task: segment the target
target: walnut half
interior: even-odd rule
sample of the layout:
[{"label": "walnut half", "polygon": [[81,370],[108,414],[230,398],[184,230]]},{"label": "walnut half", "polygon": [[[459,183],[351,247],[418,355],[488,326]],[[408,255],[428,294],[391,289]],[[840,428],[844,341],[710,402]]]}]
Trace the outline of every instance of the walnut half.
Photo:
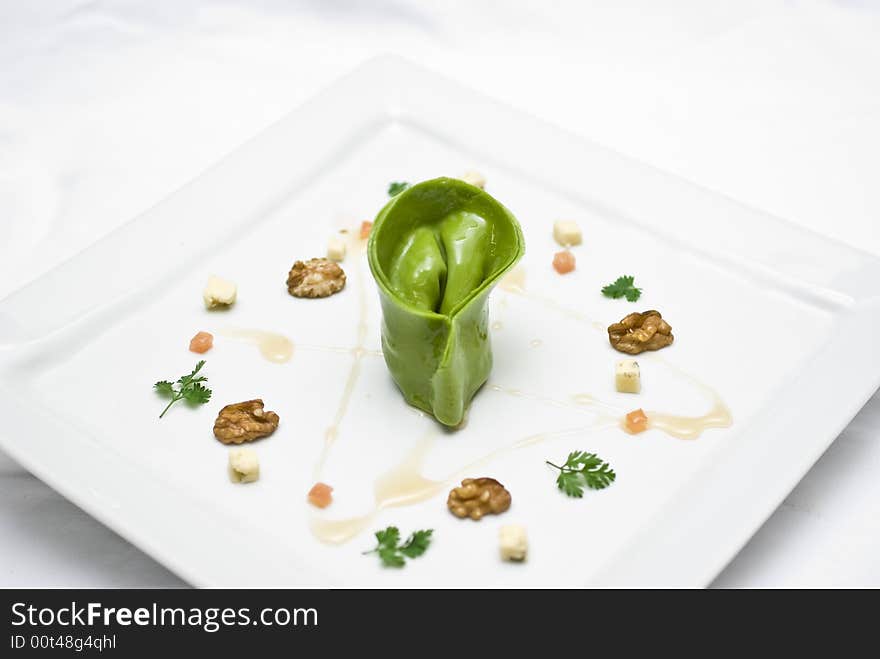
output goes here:
[{"label": "walnut half", "polygon": [[484,477],[473,479],[469,478],[462,480],[461,486],[452,489],[449,494],[447,504],[450,511],[459,518],[469,517],[478,522],[485,514],[500,514],[508,510],[511,504],[511,494],[495,479]]},{"label": "walnut half", "polygon": [[214,424],[213,431],[216,438],[224,444],[239,444],[270,435],[277,429],[279,422],[279,416],[273,411],[264,411],[264,403],[260,398],[248,401],[228,405],[222,408]]},{"label": "walnut half", "polygon": [[674,340],[671,330],[671,326],[664,320],[659,312],[654,310],[650,310],[640,313],[636,312],[628,315],[619,322],[609,326],[608,331],[610,343],[616,350],[628,354],[638,354],[647,350],[658,350],[672,344]]},{"label": "walnut half", "polygon": [[288,292],[295,297],[310,298],[321,298],[330,296],[342,290],[345,286],[346,276],[341,267],[336,263],[326,258],[313,258],[306,261],[296,261],[290,271],[287,280]]}]

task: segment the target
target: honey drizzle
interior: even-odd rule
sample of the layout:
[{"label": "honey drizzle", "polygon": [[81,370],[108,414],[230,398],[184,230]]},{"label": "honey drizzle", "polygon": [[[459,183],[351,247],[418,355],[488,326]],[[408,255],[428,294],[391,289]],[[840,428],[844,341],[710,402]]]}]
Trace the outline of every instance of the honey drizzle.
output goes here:
[{"label": "honey drizzle", "polygon": [[702,390],[713,401],[713,405],[706,414],[699,416],[688,416],[676,415],[655,411],[646,411],[648,429],[657,429],[679,439],[692,440],[697,439],[705,429],[730,427],[733,423],[732,413],[716,390],[656,353],[644,356],[646,360],[660,363],[697,388]]},{"label": "honey drizzle", "polygon": [[287,337],[281,334],[263,330],[234,328],[221,330],[219,335],[243,341],[257,346],[262,356],[269,361],[276,363],[284,363],[290,360],[295,352],[321,352],[367,356],[382,356],[382,351],[355,347],[351,348],[321,345],[295,343]]},{"label": "honey drizzle", "polygon": [[361,257],[365,249],[366,242],[360,240],[355,246],[357,290],[359,305],[359,316],[356,346],[351,349],[352,361],[340,401],[332,423],[326,429],[324,435],[324,445],[314,470],[315,479],[318,479],[325,465],[330,452],[338,437],[340,426],[346,414],[355,387],[360,376],[363,357],[373,351],[366,351],[365,346],[367,331],[367,301]]},{"label": "honey drizzle", "polygon": [[606,332],[604,325],[581,312],[566,306],[549,297],[528,291],[526,287],[526,276],[524,267],[520,265],[514,268],[499,284],[499,288],[509,293],[539,302],[561,314],[577,321],[587,323],[597,331]]},{"label": "honey drizzle", "polygon": [[706,429],[730,427],[733,421],[732,415],[729,409],[720,398],[716,398],[713,407],[705,415],[693,417],[675,415],[653,411],[646,411],[648,429],[657,429],[669,435],[680,439],[691,440],[697,439]]},{"label": "honey drizzle", "polygon": [[314,517],[310,520],[310,530],[320,541],[330,544],[340,544],[346,542],[366,528],[382,509],[410,505],[429,499],[439,493],[446,486],[446,481],[435,481],[424,478],[421,473],[422,467],[426,456],[433,444],[433,439],[428,436],[419,442],[403,461],[378,478],[374,485],[374,505],[370,511],[364,515],[336,520]]},{"label": "honey drizzle", "polygon": [[287,337],[281,334],[262,330],[244,329],[225,329],[220,331],[220,335],[246,342],[257,346],[262,356],[269,361],[275,363],[284,363],[290,360],[294,352],[294,343]]},{"label": "honey drizzle", "polygon": [[378,478],[374,485],[374,506],[364,515],[338,519],[330,519],[314,516],[310,521],[310,531],[320,541],[327,544],[343,544],[367,528],[383,509],[417,504],[438,495],[455,481],[476,469],[508,453],[558,438],[581,433],[590,429],[612,427],[616,421],[611,419],[606,421],[564,430],[531,434],[509,445],[496,449],[456,470],[449,476],[441,480],[427,479],[421,474],[425,459],[435,441],[430,434],[418,442],[403,461]]},{"label": "honey drizzle", "polygon": [[515,397],[532,400],[557,407],[573,409],[596,407],[603,408],[619,414],[623,413],[622,409],[604,402],[588,394],[577,394],[571,397],[571,402],[564,401],[541,395],[523,391],[517,388],[510,388],[496,384],[488,385],[489,390],[506,394]]}]

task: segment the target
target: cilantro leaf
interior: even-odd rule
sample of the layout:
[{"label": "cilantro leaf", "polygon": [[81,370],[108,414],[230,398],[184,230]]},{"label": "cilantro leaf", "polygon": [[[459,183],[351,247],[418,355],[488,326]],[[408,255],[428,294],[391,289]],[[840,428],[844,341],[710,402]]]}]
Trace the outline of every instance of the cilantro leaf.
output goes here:
[{"label": "cilantro leaf", "polygon": [[398,527],[390,526],[383,531],[377,531],[375,534],[379,545],[385,546],[396,547],[399,542],[400,536]]},{"label": "cilantro leaf", "polygon": [[579,498],[583,497],[584,487],[597,490],[606,488],[617,478],[613,469],[596,454],[582,451],[576,451],[569,454],[565,463],[561,467],[547,460],[547,464],[561,471],[557,478],[557,486],[568,496]]},{"label": "cilantro leaf", "polygon": [[576,498],[582,498],[584,489],[580,481],[580,477],[577,473],[567,472],[561,472],[557,478],[557,487],[561,490],[568,496]]},{"label": "cilantro leaf", "polygon": [[154,388],[159,395],[166,396],[173,396],[174,392],[172,383],[167,381],[160,381],[154,384]]},{"label": "cilantro leaf", "polygon": [[183,394],[185,399],[192,404],[205,404],[210,400],[212,391],[204,386],[200,383],[194,383],[191,388],[184,389]]},{"label": "cilantro leaf", "polygon": [[400,542],[400,533],[397,527],[390,526],[383,530],[374,533],[378,544],[374,549],[362,553],[365,554],[376,553],[384,566],[397,568],[404,567],[406,558],[413,559],[423,555],[429,546],[433,530],[419,530],[411,534],[401,547]]},{"label": "cilantro leaf", "polygon": [[424,554],[428,547],[429,547],[433,530],[422,530],[412,533],[400,550],[407,558],[416,558]]},{"label": "cilantro leaf", "polygon": [[604,463],[599,467],[593,470],[583,469],[581,473],[588,487],[592,489],[603,489],[607,487],[616,479],[616,475],[609,465]]},{"label": "cilantro leaf", "polygon": [[624,297],[630,302],[635,302],[641,297],[642,289],[634,286],[634,276],[621,276],[611,284],[606,286],[601,289],[602,294],[607,297],[614,299],[619,299]]},{"label": "cilantro leaf", "polygon": [[390,197],[394,197],[402,192],[411,185],[407,182],[393,182],[389,184],[387,192]]},{"label": "cilantro leaf", "polygon": [[395,547],[382,547],[378,549],[378,554],[384,565],[390,567],[403,567],[405,564],[405,560]]},{"label": "cilantro leaf", "polygon": [[176,381],[181,385],[185,385],[191,382],[196,381],[203,381],[207,379],[203,376],[196,378],[197,374],[205,364],[205,360],[200,360],[196,365],[193,371],[188,375],[183,376]]},{"label": "cilantro leaf", "polygon": [[206,376],[197,375],[206,362],[201,359],[190,374],[180,377],[176,382],[177,388],[170,382],[166,380],[160,381],[154,384],[155,392],[164,397],[171,397],[170,401],[158,418],[162,418],[172,405],[182,399],[194,405],[205,404],[210,400],[212,392],[201,383],[208,381]]},{"label": "cilantro leaf", "polygon": [[625,292],[625,296],[628,302],[637,302],[641,295],[641,289],[633,287],[629,289]]}]

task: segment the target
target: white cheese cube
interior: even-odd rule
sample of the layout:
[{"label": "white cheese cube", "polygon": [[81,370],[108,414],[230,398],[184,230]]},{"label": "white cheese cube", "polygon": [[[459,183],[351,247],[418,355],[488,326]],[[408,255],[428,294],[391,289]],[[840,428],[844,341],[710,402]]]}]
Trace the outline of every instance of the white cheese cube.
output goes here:
[{"label": "white cheese cube", "polygon": [[616,363],[615,383],[617,391],[624,393],[640,393],[640,369],[638,363],[634,360],[624,360]]},{"label": "white cheese cube", "polygon": [[259,464],[257,455],[254,449],[245,447],[230,450],[228,458],[228,472],[231,481],[235,483],[247,483],[256,481],[259,477]]},{"label": "white cheese cube", "polygon": [[528,544],[525,526],[517,525],[505,525],[500,528],[499,536],[501,559],[509,561],[522,561],[526,559]]},{"label": "white cheese cube", "polygon": [[482,174],[476,171],[471,170],[464,173],[459,179],[481,189],[485,189],[486,179]]},{"label": "white cheese cube", "polygon": [[203,298],[206,308],[211,309],[227,307],[235,303],[237,295],[237,287],[235,283],[223,279],[214,275],[211,275],[203,292]]},{"label": "white cheese cube", "polygon": [[579,245],[582,243],[582,233],[580,228],[575,221],[567,220],[561,220],[554,223],[553,234],[555,241],[560,245],[564,247]]},{"label": "white cheese cube", "polygon": [[327,254],[327,258],[333,261],[339,262],[343,261],[346,255],[346,245],[345,241],[338,237],[334,236],[328,241]]}]

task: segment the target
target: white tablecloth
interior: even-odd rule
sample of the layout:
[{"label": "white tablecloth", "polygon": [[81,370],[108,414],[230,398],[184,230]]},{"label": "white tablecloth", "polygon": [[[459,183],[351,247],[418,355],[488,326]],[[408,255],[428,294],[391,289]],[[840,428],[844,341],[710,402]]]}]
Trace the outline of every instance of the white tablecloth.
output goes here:
[{"label": "white tablecloth", "polygon": [[[880,150],[880,4],[869,1],[583,2],[357,0],[178,2],[156,3],[148,0],[6,2],[0,11],[0,298],[170,193],[244,140],[365,59],[383,52],[398,53],[577,133],[812,229],[880,254],[880,190],[877,161]],[[880,585],[880,397],[876,395],[716,582],[720,586]],[[181,584],[178,578],[0,455],[0,585],[156,586]]]}]

